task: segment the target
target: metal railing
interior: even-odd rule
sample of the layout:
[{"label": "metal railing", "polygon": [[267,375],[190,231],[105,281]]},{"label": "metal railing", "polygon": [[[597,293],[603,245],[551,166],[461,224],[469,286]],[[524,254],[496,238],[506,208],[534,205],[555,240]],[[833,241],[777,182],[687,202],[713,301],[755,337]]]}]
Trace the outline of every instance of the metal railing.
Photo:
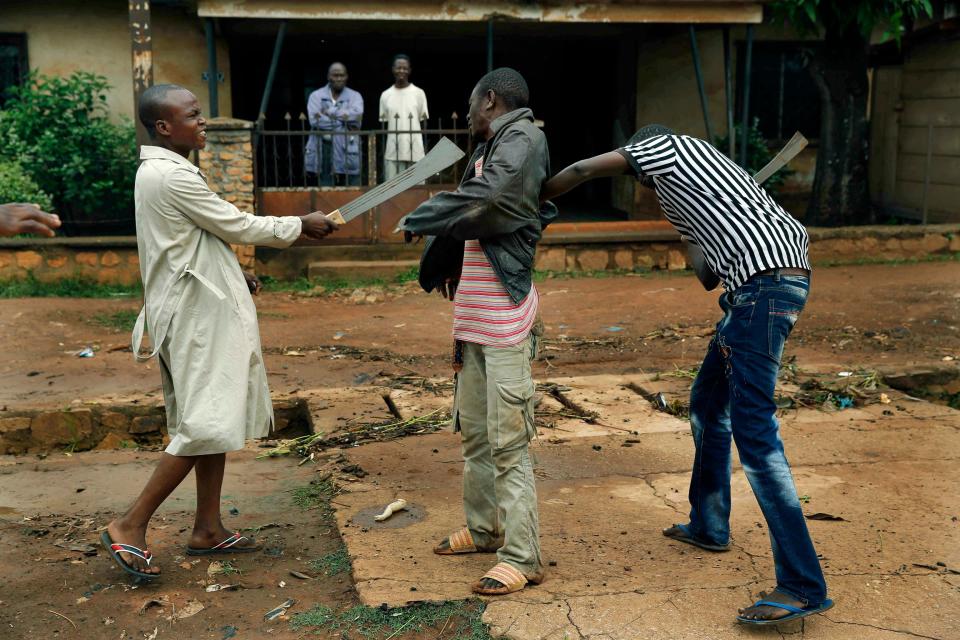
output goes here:
[{"label": "metal railing", "polygon": [[[335,131],[311,128],[305,114],[301,113],[295,120],[288,112],[281,127],[273,127],[262,117],[257,121],[254,138],[254,149],[256,184],[258,189],[345,188],[374,185],[384,181],[384,165],[387,155],[405,161],[416,156],[418,135],[425,154],[443,137],[447,137],[465,151],[466,157],[451,167],[427,180],[428,185],[458,183],[474,147],[467,130],[458,127],[458,117],[455,112],[449,120],[451,126],[445,127],[443,118],[438,118],[434,125],[415,130],[412,115],[406,129],[400,129],[400,118],[396,118],[392,129],[366,129]],[[335,167],[340,151],[337,147],[342,147],[342,154],[350,157],[350,161]],[[336,173],[336,168],[346,173]]]}]

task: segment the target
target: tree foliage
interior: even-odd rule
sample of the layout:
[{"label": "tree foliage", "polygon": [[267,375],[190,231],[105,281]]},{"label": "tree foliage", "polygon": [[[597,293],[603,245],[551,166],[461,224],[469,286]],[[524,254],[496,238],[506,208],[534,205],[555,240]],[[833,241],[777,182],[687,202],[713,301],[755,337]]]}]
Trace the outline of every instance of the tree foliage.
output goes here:
[{"label": "tree foliage", "polygon": [[[751,175],[755,174],[772,160],[775,154],[770,148],[760,128],[760,121],[758,117],[754,117],[748,132],[747,144],[748,148],[748,163],[747,170]],[[764,189],[774,196],[778,195],[781,188],[785,181],[793,172],[785,167],[772,174],[763,185]],[[725,135],[716,137],[715,144],[717,149],[724,150],[728,148],[729,138]],[[737,123],[735,127],[735,140],[742,140],[742,124]]]},{"label": "tree foliage", "polygon": [[920,15],[933,13],[929,0],[776,0],[772,6],[774,19],[788,22],[800,34],[822,36],[820,40],[810,43],[810,72],[820,91],[821,121],[816,172],[811,196],[804,222],[815,225],[869,224],[874,220],[868,185],[868,165],[869,123],[867,119],[869,47],[872,35],[879,28],[885,28],[884,37],[894,39],[899,43],[904,33]]},{"label": "tree foliage", "polygon": [[777,0],[772,6],[775,19],[788,22],[802,34],[820,35],[821,27],[835,26],[845,32],[854,25],[868,43],[876,26],[884,26],[883,40],[894,39],[899,42],[908,25],[923,15],[933,15],[933,10],[930,0]]},{"label": "tree foliage", "polygon": [[91,73],[77,72],[68,77],[49,77],[32,73],[22,86],[10,88],[10,96],[0,114],[0,156],[18,163],[53,200],[53,206],[65,223],[133,219],[133,187],[137,165],[134,127],[128,119],[117,123],[110,120],[106,104],[106,93],[109,88],[106,78]]},{"label": "tree foliage", "polygon": [[12,161],[0,160],[0,203],[20,202],[35,204],[45,210],[50,211],[53,206],[50,196],[40,188],[37,184],[23,169],[20,165]]}]

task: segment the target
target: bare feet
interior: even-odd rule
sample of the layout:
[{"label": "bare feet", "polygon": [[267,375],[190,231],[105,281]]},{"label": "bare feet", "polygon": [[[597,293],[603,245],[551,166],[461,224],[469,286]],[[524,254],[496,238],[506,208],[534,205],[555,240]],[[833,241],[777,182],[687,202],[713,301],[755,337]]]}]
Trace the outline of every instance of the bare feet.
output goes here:
[{"label": "bare feet", "polygon": [[[224,528],[222,524],[214,529],[202,529],[194,528],[187,545],[189,549],[211,549],[221,543],[233,536],[234,532]],[[243,536],[239,541],[229,547],[237,551],[244,550],[254,550],[260,547],[258,544],[251,536]]]},{"label": "bare feet", "polygon": [[[791,615],[791,611],[777,607],[762,605],[760,606],[752,606],[737,610],[741,617],[751,620],[776,620]],[[773,602],[777,602],[800,608],[806,608],[807,604],[801,601],[795,599],[775,589],[769,592],[760,592],[758,600],[765,600]]]},{"label": "bare feet", "polygon": [[[106,529],[113,543],[130,545],[146,551],[148,547],[145,539],[146,527],[137,527],[124,523],[121,518],[111,522]],[[160,569],[153,561],[149,566],[145,560],[126,552],[120,551],[119,555],[126,564],[132,568],[143,573],[158,575],[161,573]]]}]

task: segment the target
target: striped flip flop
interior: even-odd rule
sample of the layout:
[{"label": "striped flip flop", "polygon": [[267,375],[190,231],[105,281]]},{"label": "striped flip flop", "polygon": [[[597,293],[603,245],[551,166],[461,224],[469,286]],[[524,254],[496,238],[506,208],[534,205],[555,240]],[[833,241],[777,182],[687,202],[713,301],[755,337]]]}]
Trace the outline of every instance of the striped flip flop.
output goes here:
[{"label": "striped flip flop", "polygon": [[154,580],[158,578],[160,574],[147,573],[137,570],[126,562],[119,554],[123,552],[143,559],[149,567],[153,558],[151,551],[142,549],[129,544],[116,543],[112,540],[107,531],[102,531],[100,538],[101,542],[117,565],[127,573],[143,580]]},{"label": "striped flip flop", "polygon": [[235,546],[242,541],[247,540],[254,543],[253,539],[236,532],[218,544],[210,548],[200,549],[187,546],[186,551],[187,555],[196,556],[203,556],[219,554],[242,553],[250,553],[258,551],[262,548],[261,545],[255,544],[251,546]]}]

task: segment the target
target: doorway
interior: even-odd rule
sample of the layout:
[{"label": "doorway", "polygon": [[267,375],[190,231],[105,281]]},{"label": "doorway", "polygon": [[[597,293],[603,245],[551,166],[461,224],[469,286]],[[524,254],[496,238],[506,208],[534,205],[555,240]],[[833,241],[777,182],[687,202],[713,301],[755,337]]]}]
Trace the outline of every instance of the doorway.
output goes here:
[{"label": "doorway", "polygon": [[[376,21],[303,21],[290,21],[266,115],[268,124],[283,126],[283,115],[289,112],[295,124],[311,92],[325,84],[328,65],[338,60],[347,66],[350,86],[364,97],[363,129],[377,129],[379,96],[393,81],[390,69],[393,56],[401,52],[411,57],[413,72],[410,80],[425,91],[429,103],[430,126],[452,127],[454,113],[458,115],[457,126],[465,127],[467,100],[476,81],[486,72],[487,23]],[[523,74],[531,89],[531,106],[536,117],[544,122],[554,172],[581,158],[607,151],[623,143],[632,132],[636,113],[636,41],[642,27],[627,25],[496,22],[494,26],[494,66],[512,66]],[[232,74],[233,115],[241,119],[256,120],[279,22],[268,20],[224,20],[220,23],[229,44]],[[615,197],[613,180],[595,181],[558,200],[562,220],[626,220],[629,212],[614,205],[625,199]]]}]

